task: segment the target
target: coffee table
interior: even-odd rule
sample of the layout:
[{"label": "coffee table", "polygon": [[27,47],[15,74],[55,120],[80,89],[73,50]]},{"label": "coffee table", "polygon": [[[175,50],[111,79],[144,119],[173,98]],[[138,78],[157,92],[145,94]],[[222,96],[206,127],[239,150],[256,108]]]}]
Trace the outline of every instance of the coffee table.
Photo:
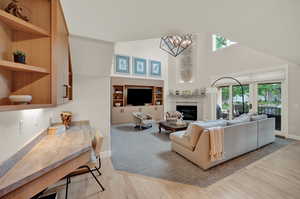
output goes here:
[{"label": "coffee table", "polygon": [[188,126],[188,124],[189,123],[185,122],[185,125],[178,125],[174,122],[166,121],[160,121],[159,124],[159,133],[161,133],[161,130],[162,128],[166,130],[167,131],[175,132],[177,131],[186,130]]}]

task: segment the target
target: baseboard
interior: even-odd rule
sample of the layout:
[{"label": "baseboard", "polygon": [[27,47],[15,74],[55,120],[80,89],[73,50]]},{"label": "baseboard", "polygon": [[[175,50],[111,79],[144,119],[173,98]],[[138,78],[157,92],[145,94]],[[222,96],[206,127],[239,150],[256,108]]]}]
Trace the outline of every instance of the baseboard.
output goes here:
[{"label": "baseboard", "polygon": [[300,136],[294,135],[289,135],[291,134],[287,135],[287,138],[294,139],[295,140],[299,140],[300,142]]},{"label": "baseboard", "polygon": [[109,149],[108,151],[104,151],[100,153],[101,160],[102,159],[103,159],[111,157],[111,152]]}]

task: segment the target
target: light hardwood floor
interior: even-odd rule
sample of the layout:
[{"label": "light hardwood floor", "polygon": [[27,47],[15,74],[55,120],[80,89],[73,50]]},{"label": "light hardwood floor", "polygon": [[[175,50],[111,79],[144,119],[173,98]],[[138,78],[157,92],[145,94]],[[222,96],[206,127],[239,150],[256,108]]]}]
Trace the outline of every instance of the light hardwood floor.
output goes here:
[{"label": "light hardwood floor", "polygon": [[[99,187],[94,183],[94,179],[88,174],[72,178],[72,182],[69,191],[69,198],[74,199],[94,199],[98,198],[113,199],[200,199],[275,199],[279,198],[296,199],[300,199],[300,141],[287,146],[272,154],[240,170],[228,177],[206,188],[182,184],[148,177],[114,170],[109,159],[103,160],[103,175],[98,178],[105,185],[106,191],[101,193]],[[64,185],[59,187],[60,199],[64,199]]]}]

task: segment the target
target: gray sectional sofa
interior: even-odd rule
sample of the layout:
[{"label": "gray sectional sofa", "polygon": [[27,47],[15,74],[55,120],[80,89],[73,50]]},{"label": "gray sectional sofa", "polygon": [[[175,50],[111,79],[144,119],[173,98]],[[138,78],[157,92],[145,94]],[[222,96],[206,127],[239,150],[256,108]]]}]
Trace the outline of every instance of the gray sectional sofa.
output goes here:
[{"label": "gray sectional sofa", "polygon": [[[198,122],[190,124],[186,131],[181,131],[170,134],[172,151],[176,152],[199,166],[203,169],[207,169],[248,152],[255,150],[267,144],[274,142],[275,138],[275,119],[259,116],[257,117],[251,117],[251,120],[249,119],[239,121],[232,121],[230,122],[222,120],[218,121]],[[221,125],[224,129],[224,157],[222,160],[211,162],[209,158],[210,147],[209,140],[209,134],[207,128]]]}]

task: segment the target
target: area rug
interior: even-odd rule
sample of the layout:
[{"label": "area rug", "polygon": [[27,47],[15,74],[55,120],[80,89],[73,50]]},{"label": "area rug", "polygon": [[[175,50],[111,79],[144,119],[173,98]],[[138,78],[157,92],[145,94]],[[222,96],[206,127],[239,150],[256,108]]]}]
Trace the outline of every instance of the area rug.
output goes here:
[{"label": "area rug", "polygon": [[134,128],[134,124],[125,124],[121,125],[116,125],[111,127],[112,151],[112,161],[115,169],[143,175],[177,182],[186,184],[195,185],[202,187],[206,187],[228,176],[254,162],[293,142],[293,140],[277,138],[275,142],[255,151],[246,154],[205,171],[181,156],[171,151],[171,143],[167,132],[158,133],[158,127],[156,125],[149,129],[142,130]]}]

